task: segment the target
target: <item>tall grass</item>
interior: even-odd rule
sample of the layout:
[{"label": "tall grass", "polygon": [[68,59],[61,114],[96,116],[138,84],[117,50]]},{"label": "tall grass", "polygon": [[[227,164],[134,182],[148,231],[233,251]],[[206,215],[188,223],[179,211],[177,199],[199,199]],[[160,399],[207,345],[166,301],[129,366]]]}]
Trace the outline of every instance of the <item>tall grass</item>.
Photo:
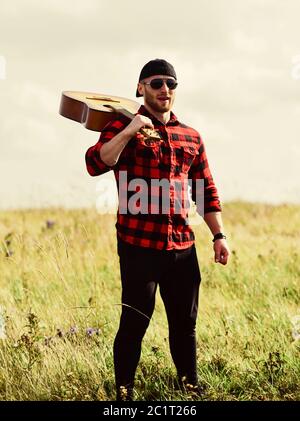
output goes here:
[{"label": "tall grass", "polygon": [[[114,216],[97,214],[95,210],[43,209],[45,210],[4,211],[0,213],[0,306],[5,325],[6,339],[0,339],[0,400],[109,400],[115,398],[114,385],[112,347],[120,316],[120,285]],[[295,320],[300,313],[300,207],[289,205],[273,206],[253,203],[231,202],[224,205],[223,217],[232,251],[231,262],[225,267],[213,263],[211,235],[204,224],[195,227],[197,251],[202,273],[202,280],[197,331],[199,378],[206,387],[202,400],[298,400],[300,396],[300,341]],[[174,384],[175,370],[169,353],[167,322],[162,302],[158,294],[155,312],[143,342],[142,357],[137,371],[135,398],[143,400],[185,400],[193,398],[177,390]]]}]

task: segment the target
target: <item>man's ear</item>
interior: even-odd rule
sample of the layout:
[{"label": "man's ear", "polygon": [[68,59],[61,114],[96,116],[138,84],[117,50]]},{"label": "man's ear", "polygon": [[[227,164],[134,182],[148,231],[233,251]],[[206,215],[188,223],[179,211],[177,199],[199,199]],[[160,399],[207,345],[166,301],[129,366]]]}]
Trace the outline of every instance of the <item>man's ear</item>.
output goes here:
[{"label": "man's ear", "polygon": [[138,83],[137,88],[138,91],[141,96],[143,96],[143,85],[140,83]]}]

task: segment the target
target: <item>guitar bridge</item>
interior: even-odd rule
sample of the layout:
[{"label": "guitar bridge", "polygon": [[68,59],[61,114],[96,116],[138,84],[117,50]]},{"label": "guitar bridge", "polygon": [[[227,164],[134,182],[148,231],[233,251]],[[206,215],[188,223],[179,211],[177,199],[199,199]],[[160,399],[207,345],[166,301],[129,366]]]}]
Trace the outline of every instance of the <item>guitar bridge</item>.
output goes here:
[{"label": "guitar bridge", "polygon": [[112,99],[113,98],[105,97],[86,97],[86,99],[94,100],[99,101],[104,101],[116,103],[120,103],[120,101]]}]

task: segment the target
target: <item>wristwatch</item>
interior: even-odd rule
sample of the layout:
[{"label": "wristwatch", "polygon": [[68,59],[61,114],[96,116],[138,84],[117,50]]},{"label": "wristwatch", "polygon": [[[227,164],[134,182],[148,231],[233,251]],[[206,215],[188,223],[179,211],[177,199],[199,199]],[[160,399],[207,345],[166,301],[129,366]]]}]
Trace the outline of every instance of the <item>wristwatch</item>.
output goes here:
[{"label": "wristwatch", "polygon": [[220,232],[216,234],[215,234],[212,241],[214,242],[219,239],[225,239],[227,238],[226,235]]}]

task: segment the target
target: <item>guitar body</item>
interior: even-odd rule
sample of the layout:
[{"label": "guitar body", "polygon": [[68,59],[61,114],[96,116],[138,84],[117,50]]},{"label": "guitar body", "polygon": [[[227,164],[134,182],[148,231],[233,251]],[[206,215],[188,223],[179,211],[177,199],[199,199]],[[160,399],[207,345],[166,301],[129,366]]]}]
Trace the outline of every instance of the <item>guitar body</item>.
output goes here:
[{"label": "guitar body", "polygon": [[[64,91],[62,94],[59,112],[59,114],[65,117],[81,123],[88,129],[99,132],[101,132],[105,125],[110,121],[117,117],[118,114],[122,114],[130,120],[132,120],[140,107],[138,102],[125,98],[94,93],[73,91]],[[148,127],[144,127],[140,129],[140,133],[151,142],[156,141],[163,142],[158,132]]]},{"label": "guitar body", "polygon": [[81,123],[88,129],[95,131],[100,132],[107,123],[116,117],[119,112],[131,119],[138,110],[140,106],[138,102],[125,98],[96,93],[69,91],[63,91],[60,104],[59,114],[65,117]]}]

